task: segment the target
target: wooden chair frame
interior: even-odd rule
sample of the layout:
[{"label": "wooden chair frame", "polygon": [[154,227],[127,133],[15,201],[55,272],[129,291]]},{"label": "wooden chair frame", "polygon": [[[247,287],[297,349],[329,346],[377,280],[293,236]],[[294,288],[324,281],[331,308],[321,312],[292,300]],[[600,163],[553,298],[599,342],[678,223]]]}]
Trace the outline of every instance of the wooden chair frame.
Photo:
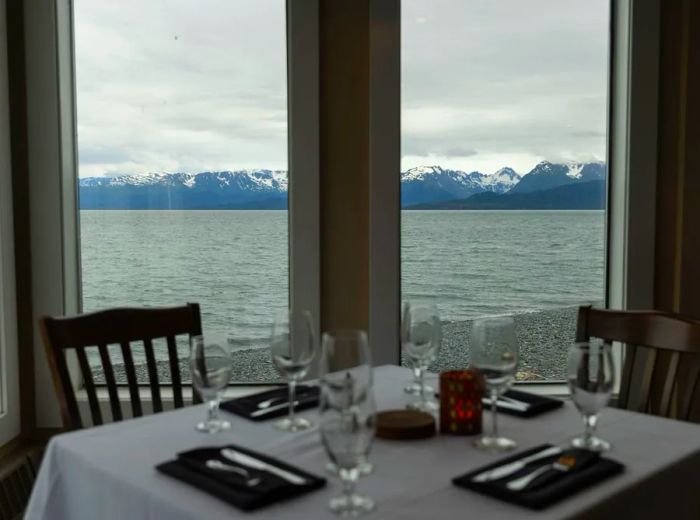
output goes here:
[{"label": "wooden chair frame", "polygon": [[[693,411],[700,401],[698,382],[700,378],[700,322],[674,314],[657,311],[622,311],[595,309],[589,306],[579,308],[576,341],[588,341],[592,336],[609,342],[616,341],[625,344],[625,352],[618,405],[622,408],[686,420],[690,420]],[[685,364],[683,376],[679,378],[680,369]]]},{"label": "wooden chair frame", "polygon": [[[143,416],[143,412],[136,372],[133,359],[131,342],[142,341],[144,345],[153,412],[163,411],[161,392],[153,346],[153,339],[166,338],[174,406],[179,408],[184,406],[181,376],[175,338],[179,335],[197,336],[202,334],[199,304],[190,303],[184,306],[164,308],[117,308],[71,317],[54,318],[46,317],[40,319],[39,323],[61,411],[64,426],[68,429],[77,429],[83,427],[82,421],[66,358],[66,351],[75,351],[89,403],[93,425],[103,424],[103,420],[92,371],[89,365],[85,351],[86,347],[97,347],[104,374],[113,420],[118,421],[123,419],[118,389],[107,345],[119,345],[124,363],[133,417]],[[200,402],[193,388],[193,402]]]}]

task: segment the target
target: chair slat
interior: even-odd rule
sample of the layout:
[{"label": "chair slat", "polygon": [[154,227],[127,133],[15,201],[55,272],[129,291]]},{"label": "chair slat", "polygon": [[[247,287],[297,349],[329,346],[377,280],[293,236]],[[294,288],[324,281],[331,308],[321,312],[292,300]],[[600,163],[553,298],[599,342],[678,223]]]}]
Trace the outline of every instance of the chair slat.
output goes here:
[{"label": "chair slat", "polygon": [[174,406],[176,408],[180,408],[184,406],[183,400],[182,385],[177,348],[176,342],[174,336],[167,336],[167,342],[171,382],[173,390]]},{"label": "chair slat", "polygon": [[676,386],[680,355],[678,352],[673,352],[670,357],[667,368],[663,371],[664,375],[662,381],[662,389],[659,407],[659,413],[664,416],[671,416],[671,407],[672,399]]},{"label": "chair slat", "polygon": [[697,394],[700,393],[700,363],[697,359],[690,372],[688,388],[679,414],[679,418],[685,420],[690,420],[693,409],[693,405],[697,402],[698,396]]},{"label": "chair slat", "polygon": [[652,349],[637,346],[637,348],[641,356],[637,355],[637,361],[642,363],[642,368],[636,371],[640,376],[639,382],[632,381],[633,391],[630,392],[630,398],[628,402],[628,409],[643,413],[649,412],[650,393],[652,388],[652,383],[657,357],[657,351]]},{"label": "chair slat", "polygon": [[123,419],[116,381],[115,380],[113,368],[107,345],[101,344],[98,347],[108,392],[113,420],[115,421],[119,421]]},{"label": "chair slat", "polygon": [[76,352],[83,379],[85,389],[87,393],[91,412],[92,421],[93,425],[99,425],[103,424],[102,416],[97,396],[93,378],[92,371],[88,363],[84,348],[77,348]]},{"label": "chair slat", "polygon": [[159,383],[157,365],[155,358],[154,350],[152,340],[148,338],[144,339],[145,352],[149,377],[149,384],[151,392],[153,411],[156,412],[160,412],[163,410]]},{"label": "chair slat", "polygon": [[624,345],[625,353],[619,396],[619,402],[621,407],[626,408],[629,404],[631,382],[636,359],[636,345]]},{"label": "chair slat", "polygon": [[143,415],[135,368],[131,349],[131,345],[127,342],[120,343],[120,344],[129,390],[132,408],[132,417],[140,417]]}]

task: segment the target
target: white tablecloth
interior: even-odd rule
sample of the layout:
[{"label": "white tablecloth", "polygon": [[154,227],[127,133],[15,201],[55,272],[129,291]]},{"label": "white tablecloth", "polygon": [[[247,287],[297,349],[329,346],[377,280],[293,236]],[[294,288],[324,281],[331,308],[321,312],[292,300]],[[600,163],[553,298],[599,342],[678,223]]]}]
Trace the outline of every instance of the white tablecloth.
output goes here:
[{"label": "white tablecloth", "polygon": [[[233,430],[213,435],[197,433],[192,426],[205,414],[202,405],[58,436],[50,442],[29,505],[26,518],[53,520],[134,520],[141,519],[186,520],[246,518],[300,520],[336,518],[327,508],[327,499],[340,493],[340,483],[331,477],[325,489],[248,514],[183,483],[155,472],[154,466],[173,457],[177,452],[201,446],[235,443],[279,457],[321,475],[327,460],[320,443],[317,428],[293,434],[275,431],[269,422],[254,423],[231,415]],[[488,519],[621,518],[700,518],[700,494],[696,488],[700,475],[700,426],[608,408],[602,415],[599,434],[615,445],[610,455],[628,466],[625,472],[538,513],[453,486],[450,479],[496,459],[496,455],[481,453],[471,447],[472,437],[438,436],[428,440],[408,442],[376,440],[370,457],[377,467],[374,474],[361,480],[359,489],[375,498],[379,508],[370,518],[388,519],[448,519],[458,518]],[[517,440],[523,450],[544,442],[563,443],[582,429],[582,421],[570,403],[562,409],[530,419],[501,416],[502,433]],[[401,390],[410,376],[407,370],[390,366],[377,368],[375,381],[379,409],[402,408],[408,398]],[[317,412],[312,410],[303,413],[313,419]]]}]

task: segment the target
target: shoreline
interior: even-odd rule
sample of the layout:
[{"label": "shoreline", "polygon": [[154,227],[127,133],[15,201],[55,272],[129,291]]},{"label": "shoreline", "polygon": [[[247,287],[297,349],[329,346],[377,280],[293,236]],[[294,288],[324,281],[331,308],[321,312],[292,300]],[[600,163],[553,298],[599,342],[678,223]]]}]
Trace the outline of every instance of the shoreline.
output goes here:
[{"label": "shoreline", "polygon": [[[512,315],[516,325],[516,332],[520,345],[520,357],[518,369],[518,381],[566,380],[566,361],[568,348],[574,341],[578,306],[573,306],[516,314]],[[465,369],[469,364],[469,338],[474,320],[443,322],[443,341],[438,359],[431,365],[430,370],[437,372],[448,370]],[[237,383],[273,383],[282,381],[272,363],[269,351],[265,348],[253,348],[232,351],[233,365],[231,381]],[[170,381],[169,365],[167,360],[157,360],[159,381],[166,383]],[[137,378],[139,382],[148,383],[148,376],[145,363],[136,365]],[[180,359],[181,379],[190,382],[189,361]],[[126,377],[123,364],[114,363],[113,367],[116,379],[125,381]],[[95,367],[93,375],[96,383],[105,383],[101,367]]]}]

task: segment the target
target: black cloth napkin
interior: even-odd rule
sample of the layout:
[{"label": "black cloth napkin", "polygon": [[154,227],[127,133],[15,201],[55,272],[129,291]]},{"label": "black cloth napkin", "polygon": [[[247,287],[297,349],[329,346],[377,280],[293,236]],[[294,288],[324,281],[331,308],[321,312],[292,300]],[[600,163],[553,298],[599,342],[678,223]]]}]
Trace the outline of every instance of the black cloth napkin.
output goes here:
[{"label": "black cloth napkin", "polygon": [[[221,499],[244,511],[251,511],[284,500],[303,495],[325,486],[326,480],[273,458],[238,446],[231,445],[214,448],[201,448],[179,453],[175,460],[167,461],[155,467],[157,471],[187,483]],[[298,475],[307,480],[307,484],[299,485],[293,484],[273,474],[239,465],[248,471],[252,477],[259,477],[262,481],[254,487],[246,486],[244,478],[228,471],[211,469],[206,466],[206,461],[212,459],[219,460],[226,464],[236,465],[219,454],[223,448],[231,448],[249,455],[255,458]]]},{"label": "black cloth napkin", "polygon": [[[548,443],[516,454],[453,479],[455,485],[472,490],[509,502],[537,510],[542,509],[577,492],[623,471],[625,466],[616,461],[601,457],[596,453],[586,450],[576,449],[564,450],[561,454],[534,461],[521,470],[501,479],[487,482],[474,482],[472,478],[484,471],[501,466],[551,447]],[[576,457],[576,464],[566,473],[553,470],[544,473],[522,491],[512,491],[505,486],[512,480],[519,478],[544,465],[553,463],[562,455]]]},{"label": "black cloth napkin", "polygon": [[[288,414],[288,402],[289,398],[288,389],[286,386],[280,388],[222,402],[220,408],[226,411],[243,417],[253,421],[262,421],[283,416]],[[295,396],[295,400],[300,403],[294,407],[295,411],[304,410],[318,406],[320,393],[318,385],[300,385],[296,387]],[[259,410],[258,404],[269,399],[273,399],[278,398],[270,407],[266,409],[266,412],[257,416],[250,415]]]},{"label": "black cloth napkin", "polygon": [[[564,404],[562,400],[550,397],[517,390],[507,390],[503,395],[507,397],[526,404],[527,408],[523,411],[503,406],[499,402],[497,406],[499,413],[502,413],[526,418],[535,416],[561,407]],[[490,409],[490,405],[484,405],[484,409]]]}]

